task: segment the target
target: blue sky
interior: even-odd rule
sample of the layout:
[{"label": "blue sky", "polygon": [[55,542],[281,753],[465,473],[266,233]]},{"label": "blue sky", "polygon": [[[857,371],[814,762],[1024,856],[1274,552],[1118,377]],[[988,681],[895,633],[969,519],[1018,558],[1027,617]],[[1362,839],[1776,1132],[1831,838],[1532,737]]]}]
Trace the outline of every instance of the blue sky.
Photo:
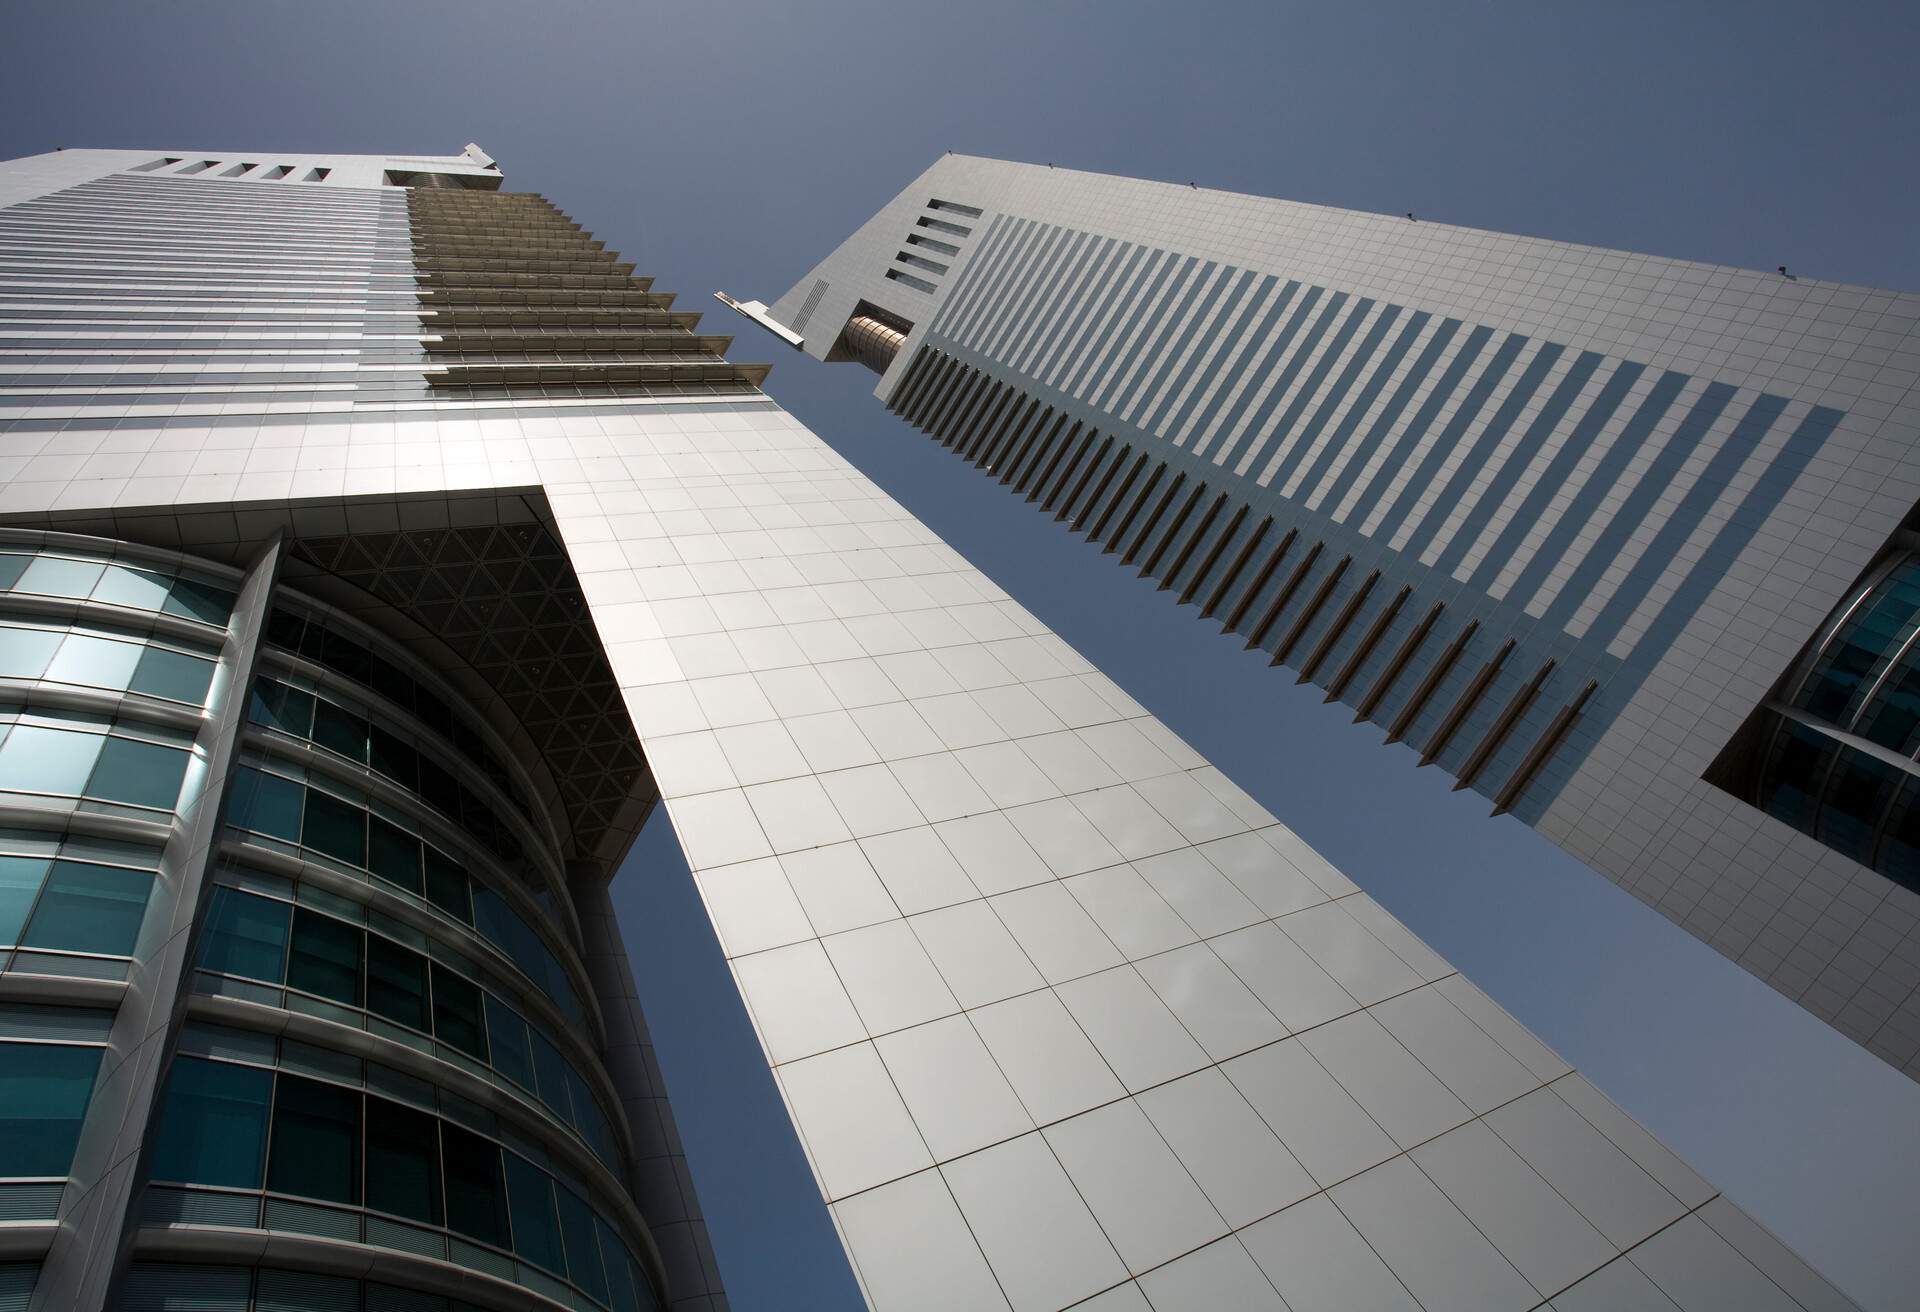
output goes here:
[{"label": "blue sky", "polygon": [[[1913,141],[1920,140],[1920,10],[1911,5],[1412,3],[1338,4],[989,3],[845,4],[11,4],[5,12],[0,157],[75,146],[447,153],[474,139],[500,159],[513,188],[539,191],[701,309],[714,289],[771,300],[944,149],[1028,159],[1619,247],[1920,290]],[[742,333],[735,358],[775,360],[769,390],[1336,862],[1713,1179],[1871,1308],[1912,1307],[1920,1281],[1920,1090],[1518,824],[1485,819],[1486,805],[1264,665],[881,411],[864,370],[805,361],[714,307],[713,328]],[[646,1003],[735,1305],[744,1311],[852,1306],[848,1272],[669,834],[653,824],[616,886]]]}]

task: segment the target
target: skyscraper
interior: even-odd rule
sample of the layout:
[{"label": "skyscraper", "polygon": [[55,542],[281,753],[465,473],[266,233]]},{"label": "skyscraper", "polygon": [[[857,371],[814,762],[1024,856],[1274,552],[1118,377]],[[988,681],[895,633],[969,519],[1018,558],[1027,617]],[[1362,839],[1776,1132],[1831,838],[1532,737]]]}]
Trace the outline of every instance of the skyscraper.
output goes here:
[{"label": "skyscraper", "polygon": [[894,411],[1324,696],[1539,831],[1909,1075],[1920,1074],[1920,604],[1914,533],[1920,491],[1920,297],[1554,242],[1173,185],[952,155],[939,160],[773,305],[742,308],[818,359],[862,361],[883,374],[876,394]]},{"label": "skyscraper", "polygon": [[[763,375],[541,197],[503,192],[495,164],[473,146],[451,158],[71,150],[0,166],[0,478],[0,926],[0,1209],[10,1218],[0,1292],[37,1309],[610,1309],[725,1306],[605,889],[654,801],[663,800],[856,1275],[876,1309],[1530,1308],[1835,1309],[1853,1306],[1070,648],[759,391]],[[885,353],[885,323],[848,348]]]}]

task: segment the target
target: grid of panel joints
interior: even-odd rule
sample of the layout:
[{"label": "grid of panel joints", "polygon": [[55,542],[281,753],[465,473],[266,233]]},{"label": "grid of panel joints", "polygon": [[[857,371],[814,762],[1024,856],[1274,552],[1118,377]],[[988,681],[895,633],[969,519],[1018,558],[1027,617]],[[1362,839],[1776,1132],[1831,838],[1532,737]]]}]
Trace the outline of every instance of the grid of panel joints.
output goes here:
[{"label": "grid of panel joints", "polygon": [[[1546,658],[1504,699],[1490,698],[1517,643],[1511,636],[1477,667],[1461,661],[1481,624],[1471,619],[1445,640],[1435,636],[1447,606],[1437,601],[1393,644],[1391,639],[1413,590],[1404,586],[1366,622],[1363,614],[1381,573],[1372,569],[1340,604],[1328,605],[1354,562],[1350,553],[1332,561],[1324,541],[1307,542],[1296,528],[1277,533],[1272,515],[1252,524],[1244,501],[1166,463],[947,353],[922,345],[888,398],[888,408],[1067,525],[1169,591],[1179,587],[1179,605],[1205,598],[1199,617],[1223,616],[1223,632],[1244,634],[1248,651],[1274,641],[1270,663],[1298,668],[1298,682],[1322,685],[1328,702],[1357,696],[1355,722],[1389,714],[1387,743],[1402,741],[1426,718],[1417,746],[1422,766],[1438,762],[1478,710],[1485,727],[1465,741],[1454,788],[1474,787],[1538,699],[1557,662]],[[1590,679],[1578,694],[1557,709],[1500,783],[1487,782],[1496,815],[1510,810],[1581,718],[1599,682]],[[1328,664],[1350,633],[1358,635],[1338,665]],[[1296,600],[1301,603],[1285,628],[1278,623]]]},{"label": "grid of panel joints", "polygon": [[439,392],[458,391],[471,396],[646,396],[753,392],[764,381],[769,365],[729,363],[724,356],[731,337],[697,334],[698,314],[673,311],[673,294],[663,293],[543,197],[533,194],[415,187],[406,192],[414,262],[428,354],[436,367],[426,377]]}]

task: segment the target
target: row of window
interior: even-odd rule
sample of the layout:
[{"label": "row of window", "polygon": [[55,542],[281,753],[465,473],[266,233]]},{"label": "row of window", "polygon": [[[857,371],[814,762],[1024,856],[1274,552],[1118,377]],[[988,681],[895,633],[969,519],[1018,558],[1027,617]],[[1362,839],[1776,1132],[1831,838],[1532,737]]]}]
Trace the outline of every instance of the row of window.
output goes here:
[{"label": "row of window", "polygon": [[600,1158],[618,1174],[619,1155],[610,1124],[575,1066],[512,1006],[439,959],[432,959],[379,933],[312,909],[223,886],[214,889],[198,962],[200,969],[285,987],[432,1037],[500,1074],[547,1105],[561,1122],[572,1125]]},{"label": "row of window", "polygon": [[0,1041],[0,1175],[11,1177],[63,1177],[68,1174],[103,1052],[100,1046]]},{"label": "row of window", "polygon": [[133,952],[154,880],[152,872],[64,859],[0,854],[0,946],[128,957]]},{"label": "row of window", "polygon": [[194,580],[148,568],[118,563],[102,558],[83,558],[75,554],[35,553],[16,549],[0,553],[0,591],[78,598],[172,615],[222,626],[227,623],[235,598],[232,592]]},{"label": "row of window", "polygon": [[1812,716],[1910,758],[1920,746],[1920,654],[1912,640],[1920,626],[1920,554],[1910,554],[1893,565],[1858,603],[1817,659],[1805,680],[1791,697],[1791,704]]},{"label": "row of window", "polygon": [[216,665],[213,660],[135,639],[125,639],[88,631],[0,625],[0,677],[74,684],[135,693],[203,707]]},{"label": "row of window", "polygon": [[493,1246],[566,1280],[614,1312],[638,1312],[648,1285],[643,1271],[610,1223],[578,1192],[523,1155],[446,1119],[355,1088],[229,1062],[182,1055],[172,1064],[152,1153],[150,1177],[160,1182],[268,1191],[371,1211],[453,1232],[475,1242]]},{"label": "row of window", "polygon": [[1920,778],[1818,729],[1769,712],[1774,723],[1753,802],[1760,809],[1840,853],[1874,869],[1909,888],[1920,892]]},{"label": "row of window", "polygon": [[[34,714],[35,723],[0,723],[0,790],[90,798],[168,812],[177,804],[190,756],[188,749],[143,739],[76,728],[55,727],[46,720],[89,724],[87,717],[42,710]],[[135,727],[115,724],[116,730]]]},{"label": "row of window", "polygon": [[361,868],[469,926],[504,953],[571,1020],[583,1023],[585,1012],[563,966],[530,925],[491,887],[471,877],[458,862],[410,831],[330,792],[246,764],[236,769],[229,790],[226,820],[230,825],[298,845],[344,864]]},{"label": "row of window", "polygon": [[272,677],[256,678],[249,704],[249,717],[254,722],[309,742],[375,771],[423,799],[458,824],[503,861],[516,865],[524,856],[522,845],[512,829],[500,821],[495,803],[465,786],[450,772],[402,737],[331,701]]},{"label": "row of window", "polygon": [[[244,1312],[483,1312],[478,1306],[462,1300],[401,1288],[376,1281],[273,1268],[135,1262],[130,1269],[123,1291],[121,1312]],[[4,1300],[8,1268],[0,1265],[0,1308],[8,1307]],[[37,1267],[26,1266],[23,1289],[30,1292]],[[657,1308],[642,1290],[642,1309]]]},{"label": "row of window", "polygon": [[371,689],[455,745],[524,812],[527,804],[516,781],[482,736],[436,692],[384,656],[316,621],[278,607],[270,613],[265,641]]}]

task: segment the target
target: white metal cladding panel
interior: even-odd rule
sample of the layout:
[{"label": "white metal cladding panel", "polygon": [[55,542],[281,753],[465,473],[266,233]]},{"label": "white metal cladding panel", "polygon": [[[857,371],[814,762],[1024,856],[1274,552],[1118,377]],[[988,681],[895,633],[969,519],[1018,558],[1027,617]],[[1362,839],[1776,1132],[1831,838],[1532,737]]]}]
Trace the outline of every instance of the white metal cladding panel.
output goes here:
[{"label": "white metal cladding panel", "polygon": [[[217,494],[236,500],[544,484],[687,856],[815,1172],[874,1307],[1060,1308],[1106,1291],[1112,1306],[1207,1307],[1284,1297],[1292,1307],[1529,1308],[1622,1279],[1650,1281],[1691,1312],[1723,1274],[1751,1289],[1754,1308],[1849,1306],[1657,1144],[1340,874],[800,424],[777,410],[633,406],[626,414],[415,418],[407,422],[150,430],[190,464],[202,449],[339,452],[337,468],[228,476]],[[79,479],[70,474],[10,481],[5,511],[167,501],[148,479]],[[108,433],[14,434],[47,453],[105,442]]]}]

